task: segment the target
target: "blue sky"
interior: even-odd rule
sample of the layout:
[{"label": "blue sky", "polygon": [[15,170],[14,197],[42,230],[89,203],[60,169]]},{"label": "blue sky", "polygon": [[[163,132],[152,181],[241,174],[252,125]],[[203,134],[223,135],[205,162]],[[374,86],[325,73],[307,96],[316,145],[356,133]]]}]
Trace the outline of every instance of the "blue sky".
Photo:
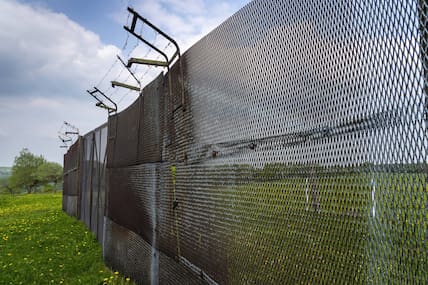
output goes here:
[{"label": "blue sky", "polygon": [[[0,166],[11,166],[16,155],[25,147],[35,154],[40,154],[50,161],[62,162],[64,149],[59,148],[60,143],[57,133],[65,120],[79,128],[82,135],[106,121],[107,117],[106,112],[94,106],[94,100],[84,91],[96,85],[119,103],[119,110],[126,108],[138,95],[109,87],[109,80],[115,80],[135,84],[127,73],[116,60],[116,55],[126,58],[130,56],[143,54],[153,58],[157,55],[132,37],[128,37],[123,27],[128,21],[126,7],[130,6],[176,39],[184,51],[230,16],[247,4],[248,0],[122,0],[112,1],[90,0],[0,0],[0,7],[0,79]],[[144,84],[148,82],[163,70],[139,67],[134,71]],[[146,38],[158,46],[164,46],[165,42],[157,35],[143,27],[142,31]],[[165,46],[165,51],[169,52],[171,47]]]}]

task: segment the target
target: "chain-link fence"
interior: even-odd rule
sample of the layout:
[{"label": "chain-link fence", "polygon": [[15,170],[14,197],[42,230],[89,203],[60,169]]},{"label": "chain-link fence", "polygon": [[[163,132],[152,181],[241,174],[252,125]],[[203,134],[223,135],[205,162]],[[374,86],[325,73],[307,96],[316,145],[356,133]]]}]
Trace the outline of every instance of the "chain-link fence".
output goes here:
[{"label": "chain-link fence", "polygon": [[[179,64],[175,64],[168,75],[161,75],[145,87],[140,97],[124,111],[108,119],[107,174],[104,178],[103,164],[94,165],[94,161],[105,161],[101,151],[95,156],[93,148],[105,150],[106,133],[100,133],[99,142],[89,133],[79,144],[84,147],[80,177],[71,178],[70,173],[74,148],[65,156],[64,197],[69,197],[71,179],[80,179],[80,217],[102,239],[105,259],[111,265],[144,284],[399,284],[428,284],[427,208],[428,204],[427,168],[427,101],[428,83],[427,26],[427,1],[262,1],[253,1],[189,49],[181,58],[184,78],[180,76]],[[185,98],[181,98],[181,79],[185,85]]]}]

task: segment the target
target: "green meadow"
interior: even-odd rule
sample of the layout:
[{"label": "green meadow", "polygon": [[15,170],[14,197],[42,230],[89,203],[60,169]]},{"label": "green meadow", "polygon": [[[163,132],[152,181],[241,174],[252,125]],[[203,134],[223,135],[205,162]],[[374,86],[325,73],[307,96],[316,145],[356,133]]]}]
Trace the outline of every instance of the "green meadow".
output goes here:
[{"label": "green meadow", "polygon": [[327,175],[315,178],[294,176],[285,178],[279,181],[253,183],[225,190],[232,198],[225,202],[234,214],[233,227],[228,236],[229,281],[234,284],[428,284],[427,242],[427,214],[426,209],[428,193],[425,174],[404,174],[361,173],[341,175]]},{"label": "green meadow", "polygon": [[61,209],[62,194],[28,194],[26,195],[0,195],[0,284],[118,284],[134,284],[129,278],[121,276],[119,272],[114,272],[105,266],[102,259],[102,250],[94,235],[79,221],[66,215]]}]

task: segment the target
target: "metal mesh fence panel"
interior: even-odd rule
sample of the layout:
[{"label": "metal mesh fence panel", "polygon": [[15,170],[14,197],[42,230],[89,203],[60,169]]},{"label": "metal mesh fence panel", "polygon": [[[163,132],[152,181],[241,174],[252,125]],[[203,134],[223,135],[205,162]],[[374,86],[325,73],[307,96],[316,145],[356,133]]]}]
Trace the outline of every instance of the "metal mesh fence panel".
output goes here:
[{"label": "metal mesh fence panel", "polygon": [[138,163],[144,163],[159,162],[161,161],[162,141],[163,127],[164,103],[165,97],[163,94],[163,75],[160,75],[144,88],[140,103],[138,150]]},{"label": "metal mesh fence panel", "polygon": [[82,169],[81,190],[81,219],[89,228],[90,226],[91,199],[91,181],[93,173],[92,172],[93,148],[92,144],[93,138],[93,132],[87,134],[83,137],[82,166],[81,164]]},{"label": "metal mesh fence panel", "polygon": [[107,149],[108,129],[107,124],[98,130],[99,134],[99,177],[98,200],[97,215],[97,237],[101,244],[103,244],[104,234],[104,219],[106,204],[106,194],[107,190],[106,179],[106,169],[107,159],[106,155]]},{"label": "metal mesh fence panel", "polygon": [[[165,138],[164,133],[166,119],[164,115],[164,109],[167,103],[164,99],[164,76],[158,76],[154,81],[144,88],[141,96],[129,107],[118,115],[109,118],[109,146],[110,150],[108,158],[108,190],[105,245],[104,252],[108,264],[121,269],[142,284],[168,283],[172,281],[184,284],[199,284],[203,281],[182,264],[177,263],[176,238],[170,238],[168,231],[166,241],[161,232],[165,232],[166,224],[172,225],[172,219],[167,219],[172,203],[171,195],[164,186],[163,170],[167,167],[161,156]],[[127,149],[126,138],[134,140],[131,149]],[[165,208],[161,206],[167,201],[171,202],[166,207],[167,213],[162,213]],[[171,226],[167,230],[174,230]]]},{"label": "metal mesh fence panel", "polygon": [[200,279],[195,277],[192,273],[187,270],[184,265],[178,264],[175,260],[161,252],[157,252],[158,256],[156,259],[152,259],[153,253],[153,247],[145,240],[138,235],[128,229],[121,226],[113,222],[107,218],[105,243],[104,247],[105,251],[105,259],[108,264],[119,270],[128,276],[135,276],[137,284],[205,284]]},{"label": "metal mesh fence panel", "polygon": [[78,197],[80,189],[79,186],[79,162],[80,142],[80,138],[72,145],[67,153],[64,157],[64,164],[63,187],[63,194],[62,209],[70,215],[73,216],[78,217],[79,213],[78,204]]},{"label": "metal mesh fence panel", "polygon": [[111,148],[111,155],[108,160],[108,167],[116,167],[134,165],[137,163],[137,159],[139,135],[139,125],[140,117],[139,117],[141,105],[141,96],[131,105],[125,110],[108,120],[114,120],[114,122],[109,123],[112,127],[111,132],[111,136],[114,137],[114,147]]},{"label": "metal mesh fence panel", "polygon": [[97,234],[98,218],[98,197],[100,182],[100,175],[99,146],[98,148],[99,140],[99,135],[97,131],[94,130],[92,140],[93,155],[92,166],[91,187],[90,192],[91,198],[90,221],[90,227],[91,231]]},{"label": "metal mesh fence panel", "polygon": [[72,181],[78,181],[80,187],[77,202],[80,209],[80,219],[87,225],[89,229],[95,233],[99,241],[103,242],[103,230],[105,205],[106,181],[105,175],[106,163],[107,139],[107,124],[105,124],[90,132],[81,138],[81,149],[79,155],[80,165],[78,174]]},{"label": "metal mesh fence panel", "polygon": [[286,1],[254,1],[191,48],[185,55],[188,111],[174,116],[175,140],[171,158],[176,164],[176,185],[181,255],[203,269],[219,283],[390,283],[426,283],[426,220],[423,216],[426,199],[426,131],[423,57],[420,47],[420,25],[417,2],[380,2]]},{"label": "metal mesh fence panel", "polygon": [[[182,58],[183,79],[177,64],[144,88],[141,96],[127,110],[109,118],[107,192],[105,207],[104,255],[109,263],[128,272],[141,283],[280,284],[422,284],[428,283],[427,240],[427,118],[428,99],[427,6],[425,1],[256,1],[249,4],[189,49]],[[82,214],[91,207],[82,189]],[[83,176],[85,182],[95,176],[92,165]],[[84,158],[89,155],[85,136]],[[183,99],[181,81],[185,86]]]}]

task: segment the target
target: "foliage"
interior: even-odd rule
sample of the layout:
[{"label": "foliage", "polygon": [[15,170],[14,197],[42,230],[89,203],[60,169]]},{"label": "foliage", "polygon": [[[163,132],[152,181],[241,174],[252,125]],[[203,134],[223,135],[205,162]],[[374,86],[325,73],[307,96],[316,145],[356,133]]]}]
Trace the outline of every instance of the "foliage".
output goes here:
[{"label": "foliage", "polygon": [[121,277],[118,272],[112,272],[103,264],[101,248],[93,234],[89,232],[83,224],[75,219],[68,216],[61,210],[61,194],[40,194],[38,195],[0,195],[0,284],[133,284],[129,278]]},{"label": "foliage", "polygon": [[40,192],[42,193],[55,192],[56,190],[54,186],[55,185],[50,184],[46,184],[41,187],[41,191]]},{"label": "foliage", "polygon": [[63,172],[62,166],[60,164],[53,162],[43,162],[37,169],[35,175],[36,179],[42,183],[45,184],[52,182],[54,185],[53,190],[55,191],[57,183],[61,181]]},{"label": "foliage", "polygon": [[13,189],[25,189],[29,193],[35,192],[39,187],[50,183],[54,184],[53,189],[56,189],[56,185],[62,180],[62,166],[57,163],[52,162],[48,162],[41,156],[37,156],[31,153],[28,149],[24,148],[16,158],[13,166],[11,175],[8,182],[9,187]]},{"label": "foliage", "polygon": [[11,188],[8,182],[8,178],[6,177],[1,177],[0,180],[0,193],[7,193],[12,194],[14,193],[13,188]]},{"label": "foliage", "polygon": [[25,147],[15,159],[14,164],[12,168],[12,174],[9,180],[10,186],[13,188],[25,188],[28,193],[32,193],[35,189],[35,188],[41,184],[41,181],[37,178],[36,173],[38,168],[41,164],[45,163],[45,159],[41,156],[37,156],[28,151]]}]

